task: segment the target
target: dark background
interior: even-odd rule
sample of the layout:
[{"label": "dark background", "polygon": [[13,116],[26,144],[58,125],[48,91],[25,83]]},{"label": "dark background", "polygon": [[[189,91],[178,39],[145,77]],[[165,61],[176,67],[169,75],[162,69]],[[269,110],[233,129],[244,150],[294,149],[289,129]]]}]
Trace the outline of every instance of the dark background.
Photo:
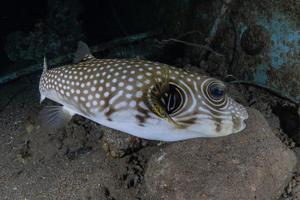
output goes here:
[{"label": "dark background", "polygon": [[156,0],[150,2],[146,0],[129,0],[125,1],[109,0],[91,0],[87,1],[79,0],[66,0],[62,1],[52,0],[28,1],[10,0],[1,5],[0,10],[0,25],[1,29],[0,34],[0,74],[7,73],[26,65],[36,63],[42,56],[42,54],[49,54],[50,58],[63,55],[73,51],[78,40],[84,40],[90,45],[97,44],[117,38],[160,28],[163,23],[159,18],[158,1]]},{"label": "dark background", "polygon": [[[233,0],[139,0],[48,0],[32,1],[10,0],[1,3],[0,10],[0,83],[5,83],[7,79],[1,82],[3,76],[8,74],[39,65],[34,70],[30,70],[28,74],[39,71],[44,55],[48,58],[50,67],[72,62],[71,54],[75,52],[79,40],[85,41],[90,47],[98,46],[117,38],[124,38],[141,33],[160,32],[156,36],[140,42],[123,44],[113,48],[109,46],[105,52],[93,51],[94,55],[99,58],[128,58],[136,57],[178,66],[191,65],[203,70],[213,76],[224,79],[229,75],[233,75],[237,79],[250,81],[274,88],[295,97],[299,98],[299,64],[298,59],[299,47],[297,39],[299,19],[299,1],[292,0],[286,1],[278,1],[256,0],[251,1]],[[189,43],[163,42],[174,38]],[[225,14],[221,15],[224,5],[228,5]],[[212,48],[210,52],[202,46]],[[273,66],[274,62],[283,64]],[[16,80],[15,75],[9,80]]]}]

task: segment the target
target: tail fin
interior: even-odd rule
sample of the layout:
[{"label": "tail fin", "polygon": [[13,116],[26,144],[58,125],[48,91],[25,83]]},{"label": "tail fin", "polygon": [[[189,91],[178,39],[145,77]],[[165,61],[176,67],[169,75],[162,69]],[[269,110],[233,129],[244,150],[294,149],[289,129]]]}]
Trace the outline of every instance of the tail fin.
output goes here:
[{"label": "tail fin", "polygon": [[45,75],[47,71],[48,66],[47,65],[47,61],[46,56],[44,56],[43,63],[43,69],[40,79],[39,83],[39,87],[40,95],[41,95],[40,102],[42,102],[45,98],[44,91],[43,93],[44,89],[44,83],[43,85]]}]

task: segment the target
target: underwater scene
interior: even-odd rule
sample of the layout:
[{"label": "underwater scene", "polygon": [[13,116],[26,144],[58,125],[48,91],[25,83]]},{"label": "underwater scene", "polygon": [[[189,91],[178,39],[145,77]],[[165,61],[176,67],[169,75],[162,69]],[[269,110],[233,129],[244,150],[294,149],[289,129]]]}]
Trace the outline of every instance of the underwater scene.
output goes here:
[{"label": "underwater scene", "polygon": [[24,1],[12,0],[1,4],[0,15],[0,200],[193,200],[300,200],[300,0],[267,1],[263,0],[150,0],[58,0]]}]

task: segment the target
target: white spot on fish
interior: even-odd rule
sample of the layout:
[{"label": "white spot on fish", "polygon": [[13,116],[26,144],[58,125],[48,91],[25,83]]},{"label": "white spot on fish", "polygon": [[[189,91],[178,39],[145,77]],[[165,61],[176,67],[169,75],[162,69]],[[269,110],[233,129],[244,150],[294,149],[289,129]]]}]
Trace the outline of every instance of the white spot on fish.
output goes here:
[{"label": "white spot on fish", "polygon": [[131,90],[133,90],[133,86],[132,85],[128,85],[127,84],[126,89],[130,91]]},{"label": "white spot on fish", "polygon": [[105,102],[104,100],[100,100],[100,106],[102,106],[106,103]]},{"label": "white spot on fish", "polygon": [[97,104],[97,101],[93,100],[95,101],[92,102],[93,106],[97,106],[98,102]]},{"label": "white spot on fish", "polygon": [[130,101],[129,105],[131,106],[129,107],[135,107],[136,105],[136,101]]},{"label": "white spot on fish", "polygon": [[109,92],[106,91],[104,94],[104,97],[108,97],[109,96]]},{"label": "white spot on fish", "polygon": [[114,106],[115,109],[119,109],[123,108],[127,106],[127,102],[123,101],[119,103]]},{"label": "white spot on fish", "polygon": [[118,86],[121,87],[125,86],[124,85],[124,82],[119,82]]},{"label": "white spot on fish", "polygon": [[138,75],[137,78],[139,79],[143,79],[144,76],[142,75]]},{"label": "white spot on fish", "polygon": [[136,96],[138,98],[142,97],[143,93],[142,91],[137,91]]},{"label": "white spot on fish", "polygon": [[85,101],[85,97],[81,96],[80,99],[80,100],[84,102]]}]

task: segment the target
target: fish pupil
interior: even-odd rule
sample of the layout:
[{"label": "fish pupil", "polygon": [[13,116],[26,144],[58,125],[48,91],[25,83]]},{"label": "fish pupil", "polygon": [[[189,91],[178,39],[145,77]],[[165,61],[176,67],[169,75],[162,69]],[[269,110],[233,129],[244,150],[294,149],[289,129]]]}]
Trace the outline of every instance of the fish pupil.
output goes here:
[{"label": "fish pupil", "polygon": [[214,87],[211,89],[211,93],[213,97],[217,98],[221,98],[224,94],[224,90],[218,87]]}]

